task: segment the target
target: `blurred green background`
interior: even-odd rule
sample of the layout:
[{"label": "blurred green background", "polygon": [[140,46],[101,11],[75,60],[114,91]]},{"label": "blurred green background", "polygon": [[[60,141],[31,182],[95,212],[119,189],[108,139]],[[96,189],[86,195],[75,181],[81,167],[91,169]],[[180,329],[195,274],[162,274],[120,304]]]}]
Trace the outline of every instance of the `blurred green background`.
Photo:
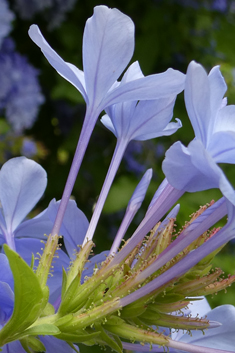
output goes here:
[{"label": "blurred green background", "polygon": [[[57,27],[52,29],[48,27],[48,21],[42,13],[34,16],[33,22],[38,24],[45,37],[53,48],[66,60],[82,69],[82,36],[86,19],[92,15],[94,6],[102,4],[117,8],[132,18],[136,27],[136,40],[135,51],[132,61],[138,60],[145,75],[164,71],[170,67],[186,72],[189,61],[195,60],[201,63],[208,72],[214,65],[219,65],[228,85],[227,95],[229,104],[235,103],[235,10],[231,2],[199,1],[118,0],[101,1],[91,0],[81,1],[77,0],[64,21]],[[37,121],[31,129],[25,131],[25,135],[37,141],[38,151],[33,158],[45,168],[48,174],[48,185],[45,195],[33,212],[32,216],[45,209],[52,198],[60,199],[66,180],[82,125],[85,109],[85,105],[79,92],[57,74],[27,35],[28,28],[32,21],[19,19],[16,12],[16,17],[11,35],[16,43],[17,50],[28,57],[31,63],[40,70],[40,83],[46,100],[40,111]],[[152,167],[155,172],[144,203],[128,232],[127,237],[131,235],[136,226],[144,214],[153,194],[163,178],[161,165],[165,152],[174,141],[181,140],[186,146],[193,137],[192,129],[185,110],[183,93],[177,99],[173,117],[181,119],[183,126],[177,133],[169,137],[160,138],[150,142],[133,144],[129,154],[123,162],[117,175],[95,235],[96,253],[109,248],[129,199],[142,174],[141,170]],[[115,144],[115,137],[98,122],[93,135],[73,192],[74,199],[89,219],[100,191],[111,159]],[[186,194],[182,197],[178,223],[179,227],[202,205],[221,196],[218,190],[209,191],[193,194]],[[215,260],[215,266],[222,268],[227,273],[234,274],[235,267],[234,263],[235,243],[230,243]],[[230,287],[226,294],[222,293],[208,299],[212,307],[227,303],[235,304],[235,287]],[[224,169],[231,183],[235,186],[235,173],[234,166],[225,166]],[[16,146],[11,152],[12,156],[20,154]],[[5,157],[3,145],[0,150],[2,163]],[[136,163],[136,168],[130,168],[129,158]],[[2,117],[0,127],[4,129],[4,117]],[[86,352],[86,346],[80,350]],[[215,3],[223,5],[216,7]]]}]

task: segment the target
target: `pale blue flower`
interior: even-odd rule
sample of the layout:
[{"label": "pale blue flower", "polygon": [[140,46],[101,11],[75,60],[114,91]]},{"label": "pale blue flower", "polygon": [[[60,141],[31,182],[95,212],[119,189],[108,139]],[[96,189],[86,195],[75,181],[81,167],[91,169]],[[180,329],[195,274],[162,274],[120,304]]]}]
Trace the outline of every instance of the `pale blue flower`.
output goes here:
[{"label": "pale blue flower", "polygon": [[116,82],[129,62],[133,54],[134,48],[134,25],[131,19],[116,9],[111,9],[105,6],[95,6],[93,16],[87,20],[85,27],[83,39],[83,62],[84,72],[80,70],[72,64],[66,62],[51,48],[42,35],[39,29],[36,25],[32,25],[29,30],[29,34],[31,38],[41,49],[47,59],[60,75],[76,87],[83,97],[87,105],[86,115],[72,164],[54,226],[51,235],[58,234],[70,195],[74,184],[91,135],[99,115],[105,108],[119,102],[130,101],[143,100],[175,96],[184,89],[185,75],[175,70],[169,69],[164,73],[136,79],[135,71],[131,73],[130,78],[127,72],[121,82]]},{"label": "pale blue flower", "polygon": [[[128,143],[132,140],[142,141],[162,136],[170,135],[177,131],[177,129],[181,127],[181,123],[178,119],[176,123],[169,123],[172,118],[176,95],[170,93],[163,98],[159,94],[159,98],[152,100],[142,100],[120,103],[109,106],[106,110],[107,114],[102,117],[101,122],[115,135],[118,140],[123,140],[123,143]],[[138,62],[134,62],[128,69],[123,77],[122,82],[123,84],[127,84],[132,81],[145,78],[139,66]]]},{"label": "pale blue flower", "polygon": [[187,70],[185,89],[185,102],[188,114],[195,133],[195,139],[191,141],[187,148],[179,142],[175,142],[166,153],[166,157],[163,163],[163,170],[169,183],[177,189],[192,192],[214,188],[220,188],[221,192],[235,205],[235,194],[233,189],[223,172],[218,165],[218,163],[235,163],[235,106],[227,106],[226,101],[223,97],[226,90],[226,85],[220,71],[218,66],[213,68],[208,76],[202,66],[192,61]]},{"label": "pale blue flower", "polygon": [[[31,248],[28,243],[31,241],[40,246],[40,240],[44,234],[49,234],[51,227],[51,222],[47,217],[45,212],[43,212],[33,219],[22,222],[42,196],[47,184],[47,178],[45,170],[37,163],[24,157],[17,157],[6,162],[2,167],[0,173],[0,199],[1,203],[0,224],[0,240],[1,244],[6,243],[14,250],[16,249],[24,258],[24,252],[28,252],[27,247]],[[33,237],[37,239],[28,239]]]},{"label": "pale blue flower", "polygon": [[44,38],[36,25],[32,25],[29,30],[29,34],[31,38],[41,49],[45,56],[58,73],[72,84],[79,90],[87,104],[89,112],[93,114],[93,120],[97,119],[100,112],[105,108],[115,103],[129,100],[146,99],[153,99],[176,94],[183,90],[184,86],[184,75],[177,71],[170,69],[162,74],[143,77],[137,80],[133,77],[126,85],[125,78],[119,85],[115,82],[120,76],[132,57],[134,49],[134,25],[131,19],[116,9],[110,9],[105,6],[95,6],[93,16],[87,20],[84,32],[83,41],[83,61],[84,73],[73,65],[64,61],[49,45]]}]

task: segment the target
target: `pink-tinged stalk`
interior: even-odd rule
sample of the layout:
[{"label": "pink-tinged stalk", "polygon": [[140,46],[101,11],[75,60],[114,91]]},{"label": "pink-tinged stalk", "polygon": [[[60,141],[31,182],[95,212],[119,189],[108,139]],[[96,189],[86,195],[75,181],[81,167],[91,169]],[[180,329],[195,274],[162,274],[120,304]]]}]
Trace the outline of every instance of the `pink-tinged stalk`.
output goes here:
[{"label": "pink-tinged stalk", "polygon": [[151,265],[138,276],[138,280],[141,280],[149,276],[153,273],[159,269],[172,259],[201,235],[222,218],[227,214],[227,210],[225,198],[223,197],[214,204],[208,208],[187,227],[159,256]]},{"label": "pink-tinged stalk", "polygon": [[156,201],[152,206],[147,212],[145,217],[140,224],[132,236],[130,240],[122,250],[117,254],[110,263],[109,266],[112,266],[116,265],[125,259],[128,255],[143,239],[148,233],[156,224],[167,212],[182,195],[185,191],[178,190],[173,187],[168,183],[167,184],[159,196]]},{"label": "pink-tinged stalk", "polygon": [[105,202],[112,184],[120,164],[128,143],[128,141],[120,140],[118,140],[115,149],[109,168],[101,191],[97,202],[85,237],[82,246],[84,246],[88,241],[92,240],[98,222]]},{"label": "pink-tinged stalk", "polygon": [[60,229],[66,209],[69,200],[76,180],[77,176],[79,170],[86,151],[87,147],[97,119],[93,117],[97,114],[87,110],[79,139],[73,160],[69,173],[63,193],[62,197],[57,214],[53,227],[51,234],[51,236],[58,235],[60,230]]},{"label": "pink-tinged stalk", "polygon": [[[204,258],[211,253],[220,247],[225,244],[234,237],[234,227],[233,222],[228,222],[223,228],[206,241],[206,242],[196,249],[192,251],[176,264],[165,272],[147,284],[136,291],[125,297],[121,299],[121,305],[125,306],[141,298],[159,288],[174,279],[175,280],[180,277],[188,271]],[[156,268],[151,268],[151,271],[145,273],[145,278],[149,276],[151,273],[155,272],[158,267],[158,263]],[[141,275],[136,277],[136,283],[139,283]]]},{"label": "pink-tinged stalk", "polygon": [[[199,346],[194,345],[182,342],[170,340],[170,345],[168,345],[168,350],[170,346],[171,347],[169,351],[169,353],[172,352],[171,348],[173,348],[175,353],[175,349],[179,349],[181,351],[192,353],[232,353],[232,351],[223,350],[205,347]],[[163,353],[163,348],[155,345],[151,345],[151,347],[146,345],[144,346],[140,344],[135,344],[126,342],[122,342],[123,348],[129,350],[141,352],[156,353]]]},{"label": "pink-tinged stalk", "polygon": [[169,340],[169,342],[168,347],[169,347],[190,353],[232,353],[232,351],[224,350],[217,349],[194,345],[187,343],[177,341]]},{"label": "pink-tinged stalk", "polygon": [[133,194],[129,202],[123,219],[115,238],[109,253],[109,255],[114,255],[117,251],[124,236],[129,226],[137,212],[141,206],[146,194],[147,190],[148,187],[152,177],[152,169],[148,169],[140,181],[135,189]]}]

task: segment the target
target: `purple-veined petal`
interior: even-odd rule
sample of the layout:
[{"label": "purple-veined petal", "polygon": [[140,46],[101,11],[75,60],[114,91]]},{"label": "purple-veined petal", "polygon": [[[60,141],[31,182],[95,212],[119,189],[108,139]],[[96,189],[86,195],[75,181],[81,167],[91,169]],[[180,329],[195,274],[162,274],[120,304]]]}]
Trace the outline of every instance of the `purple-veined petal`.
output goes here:
[{"label": "purple-veined petal", "polygon": [[[235,193],[231,185],[225,176],[223,172],[217,165],[215,162],[207,152],[199,141],[193,140],[189,145],[188,149],[192,158],[192,162],[195,167],[202,173],[203,178],[201,178],[207,185],[206,189],[209,189],[215,187],[219,188],[222,193],[231,203],[235,204]],[[206,190],[204,189],[198,189],[201,190]],[[211,182],[211,186],[209,186],[210,184]]]},{"label": "purple-veined petal", "polygon": [[0,269],[1,267],[0,276],[0,281],[8,283],[12,290],[13,290],[14,286],[14,282],[13,277],[8,260],[5,254],[1,253],[0,254]]},{"label": "purple-veined petal", "polygon": [[184,147],[180,142],[176,142],[166,153],[166,157],[162,166],[164,172],[169,183],[177,189],[192,192],[214,188],[219,188],[223,194],[228,199],[234,204],[235,202],[235,197],[234,190],[222,171],[217,165],[204,147],[200,140],[194,140],[189,144],[188,148]]},{"label": "purple-veined petal", "polygon": [[7,344],[2,347],[2,353],[25,353],[25,351],[20,342],[21,341],[14,341],[12,342],[11,342]]},{"label": "purple-veined petal", "polygon": [[110,114],[102,117],[101,122],[111,131],[112,131],[117,138],[123,138],[128,141],[135,140],[145,140],[158,137],[164,135],[169,135],[175,132],[181,125],[180,121],[168,124],[172,117],[175,97],[168,97],[170,98],[143,101],[137,102],[133,101],[116,104],[106,109],[107,114]]},{"label": "purple-veined petal", "polygon": [[162,98],[171,96],[176,95],[181,92],[184,88],[185,84],[185,75],[178,71],[170,68],[166,71],[162,73],[148,76],[130,81],[120,85],[112,90],[110,90],[102,103],[103,108],[112,104],[117,103],[124,101],[150,100]]},{"label": "purple-veined petal", "polygon": [[86,264],[82,273],[82,275],[81,282],[83,283],[86,279],[87,278],[92,276],[95,268],[99,268],[102,262],[106,260],[107,257],[109,252],[108,251],[104,251],[99,254],[96,255],[89,259],[89,260]]},{"label": "purple-veined petal", "polygon": [[31,263],[32,255],[34,255],[35,261],[35,267],[37,266],[40,258],[42,254],[44,247],[45,244],[39,239],[27,238],[17,238],[15,239],[16,251],[27,263],[29,266]]},{"label": "purple-veined petal", "polygon": [[83,97],[86,102],[88,102],[85,85],[84,77],[84,73],[75,66],[74,65],[64,61],[50,46],[45,39],[37,25],[31,25],[28,33],[30,37],[34,42],[41,50],[44,55],[54,69],[64,78],[79,90]]},{"label": "purple-veined petal", "polygon": [[62,250],[58,249],[55,254],[54,258],[52,262],[52,266],[47,280],[47,284],[49,288],[50,292],[49,301],[52,304],[54,304],[61,294],[62,280],[62,269],[64,268],[66,272],[69,268],[71,261],[67,254]]},{"label": "purple-veined petal", "polygon": [[141,69],[138,61],[136,61],[130,65],[124,74],[120,83],[121,86],[126,83],[132,81],[139,79],[144,77],[144,76]]},{"label": "purple-veined petal", "polygon": [[113,123],[108,114],[105,114],[105,116],[104,114],[100,120],[103,125],[108,129],[117,137],[117,133],[113,124]]},{"label": "purple-veined petal", "polygon": [[[76,250],[78,250],[78,245],[81,245],[84,239],[89,223],[86,217],[82,211],[78,208],[75,201],[69,200],[68,204],[60,231],[60,234],[63,235],[66,249],[70,257],[73,257]],[[48,213],[50,218],[53,223],[54,221],[59,207],[60,201],[56,202],[54,198],[50,203],[48,207]]]},{"label": "purple-veined petal", "polygon": [[[211,309],[209,304],[206,298],[204,297],[197,297],[196,300],[190,302],[188,306],[188,311],[190,311],[186,314],[195,317],[199,317],[199,318],[203,317],[204,318]],[[181,339],[181,337],[185,335],[185,331],[183,330],[172,330],[171,337],[173,339],[177,341]],[[185,310],[186,309],[183,309],[183,313]],[[208,332],[210,331],[205,331]]]},{"label": "purple-veined petal", "polygon": [[135,117],[137,102],[133,101],[129,101],[123,103],[115,104],[107,108],[106,111],[109,116],[108,117],[104,116],[104,120],[102,116],[101,122],[111,131],[112,131],[117,138],[124,138],[128,140],[130,139],[130,135],[129,130],[133,131],[132,130],[132,126],[131,125]]},{"label": "purple-veined petal", "polygon": [[215,120],[214,124],[213,133],[224,131],[222,132],[235,132],[235,105],[228,105],[230,106],[226,106],[219,110],[215,118],[213,119]]},{"label": "purple-veined petal", "polygon": [[211,155],[216,163],[228,163],[235,164],[235,132],[231,131],[225,132],[221,131],[223,132],[218,132],[212,135],[209,146],[208,145],[208,150]]},{"label": "purple-veined petal", "polygon": [[20,238],[24,237],[37,238],[44,240],[46,240],[45,236],[50,234],[53,224],[51,220],[49,218],[47,213],[47,209],[32,219],[27,220],[21,223],[17,228],[14,233],[15,238]]},{"label": "purple-veined petal", "polygon": [[167,136],[171,135],[177,131],[178,129],[182,127],[182,123],[180,119],[176,118],[176,122],[170,122],[163,131],[162,130],[161,136]]},{"label": "purple-veined petal", "polygon": [[181,337],[180,341],[194,344],[200,346],[204,346],[209,348],[213,348],[225,350],[231,350],[231,352],[234,352],[235,342],[234,328],[235,324],[235,310],[234,306],[230,305],[224,305],[216,308],[212,310],[207,313],[207,319],[211,321],[211,320],[220,322],[222,324],[220,327],[211,329],[206,331],[205,333],[197,331],[192,331],[192,335],[186,335],[186,334]]},{"label": "purple-veined petal", "polygon": [[173,116],[173,109],[175,101],[175,96],[174,98],[170,97],[171,98],[144,101],[140,101],[137,105],[135,111],[130,120],[129,127],[129,134],[131,140],[141,140],[141,141],[161,136],[164,130]]},{"label": "purple-veined petal", "polygon": [[[64,341],[52,336],[39,336],[41,341],[44,345],[46,349],[46,352],[51,353],[51,352],[64,353],[74,353],[74,351],[70,345]],[[75,344],[76,349],[79,351],[78,347]]]},{"label": "purple-veined petal", "polygon": [[89,103],[91,104],[96,101],[98,105],[109,89],[119,77],[129,62],[133,54],[134,48],[134,25],[131,19],[116,9],[111,9],[105,6],[96,6],[92,17],[87,20],[85,27],[83,39],[83,62],[86,86],[87,94],[89,98]]},{"label": "purple-veined petal", "polygon": [[14,305],[14,293],[12,289],[10,287],[8,283],[0,281],[0,328],[3,324],[4,325],[11,315],[13,311]]},{"label": "purple-veined petal", "polygon": [[[192,164],[191,157],[187,148],[178,141],[171,146],[166,152],[166,155],[164,160],[162,166],[163,171],[169,183],[177,189],[186,191],[196,191],[192,188],[197,187],[197,191],[201,188],[207,187],[207,186],[202,178],[200,178],[201,174]],[[212,184],[210,183],[207,185],[209,186]]]},{"label": "purple-veined petal", "polygon": [[220,71],[219,66],[214,66],[216,67],[213,67],[208,76],[209,83],[210,89],[210,97],[211,113],[211,117],[213,117],[213,119],[211,119],[212,126],[209,127],[213,130],[213,127],[215,119],[217,112],[221,107],[221,104],[223,100],[223,97],[227,89],[227,86],[223,77]]},{"label": "purple-veined petal", "polygon": [[187,109],[188,115],[194,130],[196,137],[202,141],[205,146],[207,144],[207,140],[208,130],[210,122],[211,111],[210,106],[210,89],[208,77],[206,72],[202,66],[193,61],[189,64],[186,76],[185,87],[185,104]]},{"label": "purple-veined petal", "polygon": [[47,183],[47,178],[45,170],[37,163],[24,157],[19,157],[8,160],[2,167],[0,174],[0,198],[8,231],[11,235],[17,227],[39,200],[43,194]]}]

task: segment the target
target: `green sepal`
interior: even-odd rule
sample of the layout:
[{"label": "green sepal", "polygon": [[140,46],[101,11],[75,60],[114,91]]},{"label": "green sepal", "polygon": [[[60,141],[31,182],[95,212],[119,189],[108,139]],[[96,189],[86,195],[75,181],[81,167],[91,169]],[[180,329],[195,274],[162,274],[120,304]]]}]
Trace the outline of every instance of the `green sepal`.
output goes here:
[{"label": "green sepal", "polygon": [[57,335],[61,332],[58,328],[58,327],[52,324],[41,324],[33,326],[23,332],[25,333],[23,334],[35,336],[40,335]]},{"label": "green sepal", "polygon": [[39,283],[38,279],[36,275],[33,271],[21,257],[17,253],[12,250],[4,243],[4,250],[9,261],[10,266],[13,274],[14,280],[14,286],[15,300],[13,314],[9,320],[0,332],[0,346],[2,346],[10,341],[14,340],[14,335],[23,331],[33,324],[39,316],[41,312],[44,295]]},{"label": "green sepal", "polygon": [[131,318],[136,317],[144,313],[147,307],[144,303],[132,303],[134,304],[130,304],[124,307],[121,312],[121,317],[126,318]]},{"label": "green sepal", "polygon": [[112,335],[107,333],[101,325],[95,325],[96,327],[100,332],[99,338],[98,342],[100,343],[100,338],[101,340],[101,342],[108,346],[113,350],[118,353],[123,353],[123,350],[122,343],[120,347],[119,344],[119,342],[116,342],[115,337],[113,337],[117,335]]},{"label": "green sepal", "polygon": [[100,333],[100,332],[87,333],[86,331],[80,331],[77,333],[73,333],[61,332],[58,336],[59,339],[70,342],[78,343],[82,343],[92,341],[92,345],[93,344],[95,344],[95,341],[93,341],[95,338],[99,337]]},{"label": "green sepal", "polygon": [[59,330],[63,330],[64,325],[66,328],[66,324],[68,324],[73,318],[74,317],[72,313],[70,314],[68,314],[62,317],[57,320],[56,321],[56,326],[57,326],[61,329]]},{"label": "green sepal", "polygon": [[119,317],[115,315],[111,315],[111,316],[107,318],[106,322],[108,323],[106,324],[113,325],[120,325],[124,323],[125,323],[125,321]]},{"label": "green sepal", "polygon": [[32,254],[30,266],[33,271],[35,259],[33,252]]},{"label": "green sepal", "polygon": [[46,351],[46,349],[42,342],[38,339],[35,337],[32,336],[25,338],[19,341],[24,349],[27,353],[44,352]]},{"label": "green sepal", "polygon": [[71,304],[72,300],[75,296],[78,288],[80,285],[80,281],[79,277],[75,277],[69,286],[64,295],[60,306],[58,312],[61,316],[66,314],[67,312],[72,311],[71,308]]},{"label": "green sepal", "polygon": [[62,283],[61,296],[62,300],[63,300],[65,292],[66,292],[67,284],[67,274],[64,268],[62,268]]},{"label": "green sepal", "polygon": [[73,346],[75,345],[70,342],[66,342],[76,353],[80,353],[79,350],[77,350],[75,346]]},{"label": "green sepal", "polygon": [[158,304],[164,303],[164,304],[168,303],[172,303],[184,300],[185,298],[185,296],[180,294],[168,293],[166,293],[165,297],[162,293],[156,297],[155,302]]},{"label": "green sepal", "polygon": [[48,302],[47,303],[40,317],[44,317],[48,316],[53,315],[55,314],[55,310],[53,305]]}]

